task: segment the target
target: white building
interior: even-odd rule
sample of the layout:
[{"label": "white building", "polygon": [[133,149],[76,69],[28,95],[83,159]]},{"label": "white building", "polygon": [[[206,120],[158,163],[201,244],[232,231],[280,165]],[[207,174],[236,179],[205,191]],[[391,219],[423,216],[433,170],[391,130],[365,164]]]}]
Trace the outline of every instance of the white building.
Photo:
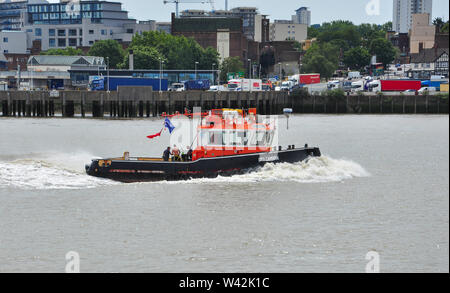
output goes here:
[{"label": "white building", "polygon": [[29,54],[27,43],[27,33],[20,31],[0,31],[0,53],[5,54]]},{"label": "white building", "polygon": [[281,41],[294,40],[300,42],[307,39],[308,25],[295,23],[291,21],[283,20],[275,20],[275,22],[270,25],[270,41]]},{"label": "white building", "polygon": [[60,3],[51,3],[41,0],[37,3],[29,1],[26,11],[23,16],[24,22],[22,28],[28,35],[28,48],[35,39],[41,41],[43,51],[54,48],[79,47],[90,47],[97,41],[102,40],[113,39],[122,42],[131,42],[133,36],[137,33],[141,34],[145,31],[151,31],[156,29],[156,23],[153,21],[148,21],[138,22],[134,19],[128,18],[128,12],[122,9],[122,4],[119,2],[99,1],[91,0],[80,1],[78,6],[71,10],[67,0],[60,0]]},{"label": "white building", "polygon": [[[432,0],[393,0],[393,30],[399,33],[408,33],[411,28],[412,24],[412,14],[418,14],[427,13],[432,16]],[[429,18],[431,22],[432,17]]]},{"label": "white building", "polygon": [[302,7],[296,10],[296,14],[292,16],[292,21],[295,23],[300,24],[304,24],[308,26],[312,25],[311,24],[311,11],[306,7]]}]

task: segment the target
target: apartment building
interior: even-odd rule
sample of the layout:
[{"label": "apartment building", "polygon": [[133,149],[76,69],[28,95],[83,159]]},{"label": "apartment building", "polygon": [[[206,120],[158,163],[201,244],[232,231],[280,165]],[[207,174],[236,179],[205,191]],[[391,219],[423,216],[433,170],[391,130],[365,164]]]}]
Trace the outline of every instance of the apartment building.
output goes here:
[{"label": "apartment building", "polygon": [[131,42],[133,35],[147,31],[155,30],[155,22],[150,21],[144,22],[138,22],[134,19],[128,18],[128,12],[122,9],[122,4],[118,2],[98,1],[80,1],[78,6],[72,7],[67,2],[67,0],[61,0],[61,3],[29,4],[25,16],[25,23],[23,29],[29,36],[29,42],[40,39],[43,51],[54,48],[77,47],[90,47],[97,41],[102,40],[113,39],[123,43]]},{"label": "apartment building", "polygon": [[270,26],[270,42],[279,41],[292,41],[290,40],[298,41],[302,41],[307,39],[307,35],[308,25],[306,24],[299,24],[292,21],[284,20],[275,20]]},{"label": "apartment building", "polygon": [[292,16],[292,21],[295,23],[300,24],[304,24],[308,26],[308,28],[311,24],[311,11],[306,7],[302,7],[296,10],[296,14]]},{"label": "apartment building", "polygon": [[429,49],[434,47],[435,43],[436,32],[436,28],[434,25],[430,25],[430,15],[426,13],[424,14],[413,14],[412,19],[412,24],[410,32],[410,53],[413,54],[418,53],[424,49]]},{"label": "apartment building", "polygon": [[[393,0],[393,30],[398,33],[408,33],[412,26],[413,16],[415,14],[420,14],[427,13],[432,16],[432,8],[433,4],[432,0]],[[430,16],[430,22],[431,18]]]}]

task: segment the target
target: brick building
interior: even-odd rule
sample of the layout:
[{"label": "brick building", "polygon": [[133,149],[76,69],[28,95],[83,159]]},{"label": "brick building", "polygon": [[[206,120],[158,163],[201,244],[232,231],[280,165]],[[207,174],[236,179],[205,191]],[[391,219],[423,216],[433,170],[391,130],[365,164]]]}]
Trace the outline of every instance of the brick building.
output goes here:
[{"label": "brick building", "polygon": [[245,36],[243,32],[243,22],[241,18],[237,17],[229,17],[225,18],[219,17],[200,17],[176,18],[174,13],[172,15],[172,35],[190,37],[194,39],[204,48],[211,47],[217,50],[220,55],[221,60],[228,57],[240,57],[244,64],[246,63],[248,57],[249,41]]}]

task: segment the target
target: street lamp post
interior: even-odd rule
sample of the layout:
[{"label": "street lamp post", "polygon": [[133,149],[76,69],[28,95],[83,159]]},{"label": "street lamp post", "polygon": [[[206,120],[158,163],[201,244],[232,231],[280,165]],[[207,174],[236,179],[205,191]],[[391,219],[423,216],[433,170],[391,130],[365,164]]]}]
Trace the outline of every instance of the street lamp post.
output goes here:
[{"label": "street lamp post", "polygon": [[215,73],[214,68],[215,70],[216,63],[213,63],[212,66],[213,82],[214,86],[215,84]]},{"label": "street lamp post", "polygon": [[195,62],[195,80],[197,80],[197,67],[199,63],[200,62]]},{"label": "street lamp post", "polygon": [[107,57],[107,66],[106,64],[107,68],[107,73],[108,89],[107,91],[109,94],[110,90],[110,83],[109,68],[109,57]]},{"label": "street lamp post", "polygon": [[163,61],[161,57],[160,59],[160,71],[159,78],[160,76],[159,90],[160,94],[162,91],[162,81],[163,69],[164,59]]},{"label": "street lamp post", "polygon": [[279,68],[280,72],[279,77],[280,83],[282,80],[282,63],[281,62],[277,63],[279,64]]}]

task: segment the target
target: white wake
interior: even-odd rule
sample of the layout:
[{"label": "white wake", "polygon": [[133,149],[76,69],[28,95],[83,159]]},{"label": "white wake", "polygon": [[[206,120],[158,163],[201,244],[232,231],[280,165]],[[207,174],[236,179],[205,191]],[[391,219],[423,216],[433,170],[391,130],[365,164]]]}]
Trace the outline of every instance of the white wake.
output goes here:
[{"label": "white wake", "polygon": [[341,159],[335,159],[325,156],[317,158],[312,158],[307,161],[293,164],[286,163],[274,164],[267,164],[263,167],[254,170],[246,174],[229,177],[224,177],[220,176],[213,179],[196,179],[187,181],[184,183],[241,183],[274,182],[284,182],[315,183],[339,182],[356,178],[365,177],[369,177],[370,173],[357,163],[349,160]]},{"label": "white wake", "polygon": [[71,189],[86,189],[115,184],[113,181],[97,178],[86,175],[84,167],[92,158],[91,154],[81,153],[75,153],[71,154],[35,154],[24,156],[27,158],[0,161],[0,188],[15,188],[29,190]]}]

